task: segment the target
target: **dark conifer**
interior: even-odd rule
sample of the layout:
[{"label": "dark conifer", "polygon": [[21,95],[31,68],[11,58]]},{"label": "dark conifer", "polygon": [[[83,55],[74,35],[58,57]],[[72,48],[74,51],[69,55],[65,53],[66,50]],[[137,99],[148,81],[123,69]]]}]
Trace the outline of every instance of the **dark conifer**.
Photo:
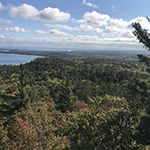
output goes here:
[{"label": "dark conifer", "polygon": [[[140,84],[136,84],[136,90],[138,89],[137,95],[138,94],[139,96],[137,97],[141,97],[141,105],[144,105],[144,109],[146,110],[146,115],[141,118],[139,126],[137,127],[138,133],[136,136],[136,140],[141,143],[145,145],[149,145],[150,143],[150,111],[150,105],[149,98],[150,100],[149,88],[148,83],[141,82]],[[141,27],[140,23],[134,23],[132,24],[135,30],[133,32],[134,35],[136,36],[140,43],[144,44],[144,46],[149,52],[150,50],[150,34],[147,29],[142,29],[142,25]],[[140,61],[141,62],[143,62],[147,65],[149,73],[150,71],[150,58],[141,54],[140,54],[138,55],[137,55]],[[148,17],[147,16],[147,20],[150,21]],[[135,91],[134,89],[134,93],[136,93]],[[142,94],[141,92],[142,90]]]},{"label": "dark conifer", "polygon": [[[142,25],[141,27],[140,23],[133,23],[132,26],[133,26],[135,30],[134,29],[133,33],[137,38],[140,43],[144,44],[144,46],[149,52],[150,50],[150,32],[149,34],[147,29],[142,29]],[[137,55],[140,61],[140,62],[144,62],[149,68],[150,66],[150,58],[145,56],[141,54],[139,54]]]},{"label": "dark conifer", "polygon": [[71,84],[69,79],[68,79],[62,83],[59,95],[59,98],[57,102],[56,101],[57,107],[57,109],[61,110],[62,112],[66,112],[68,109],[68,111],[72,111],[74,107],[75,103],[75,99],[73,95],[72,89],[71,88]]}]

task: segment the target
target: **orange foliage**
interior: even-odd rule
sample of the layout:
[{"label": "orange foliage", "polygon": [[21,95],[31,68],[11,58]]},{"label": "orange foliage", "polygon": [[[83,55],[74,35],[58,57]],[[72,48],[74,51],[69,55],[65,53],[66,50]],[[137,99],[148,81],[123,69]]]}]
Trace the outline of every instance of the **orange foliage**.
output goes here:
[{"label": "orange foliage", "polygon": [[15,117],[15,121],[14,126],[10,127],[9,133],[10,137],[14,137],[13,138],[9,138],[7,142],[8,146],[7,150],[12,150],[33,149],[38,150],[43,149],[47,150],[54,149],[63,149],[67,147],[69,147],[69,143],[70,143],[67,137],[63,135],[64,131],[67,126],[67,123],[65,115],[55,109],[55,105],[53,99],[48,97],[45,99],[43,98],[37,102],[34,102],[24,110],[14,116]]},{"label": "orange foliage", "polygon": [[2,92],[5,92],[5,90],[2,90]]}]

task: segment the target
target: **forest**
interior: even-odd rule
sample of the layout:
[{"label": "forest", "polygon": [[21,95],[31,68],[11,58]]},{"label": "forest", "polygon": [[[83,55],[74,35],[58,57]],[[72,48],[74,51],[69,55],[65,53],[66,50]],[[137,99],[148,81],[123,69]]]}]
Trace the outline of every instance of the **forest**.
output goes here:
[{"label": "forest", "polygon": [[[3,150],[88,150],[146,150],[150,149],[150,85],[149,71],[150,59],[140,53],[137,60],[136,55],[124,54],[118,55],[114,54],[85,54],[77,54],[73,57],[64,56],[59,58],[45,57],[47,58],[38,58],[28,63],[17,66],[9,65],[1,65],[0,68],[0,149]],[[139,24],[134,24],[136,31],[148,32],[142,30]],[[145,44],[140,38],[147,38],[145,34],[140,37],[138,34],[138,39]],[[137,35],[134,31],[135,36]]]},{"label": "forest", "polygon": [[149,116],[148,110],[149,108],[149,89],[150,85],[149,74],[146,66],[138,61],[138,59],[133,59],[129,56],[122,55],[122,57],[106,55],[98,55],[94,56],[88,56],[72,58],[38,58],[28,63],[18,66],[6,65],[0,66],[0,130],[0,141],[1,149],[75,149],[113,149],[145,149],[149,144],[148,124],[147,120]]}]

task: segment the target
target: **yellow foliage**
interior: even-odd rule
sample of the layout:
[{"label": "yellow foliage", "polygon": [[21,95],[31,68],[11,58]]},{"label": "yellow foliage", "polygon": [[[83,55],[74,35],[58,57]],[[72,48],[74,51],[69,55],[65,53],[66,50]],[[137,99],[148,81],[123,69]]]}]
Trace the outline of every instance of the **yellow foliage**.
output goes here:
[{"label": "yellow foliage", "polygon": [[85,129],[87,128],[83,125],[82,127]]}]

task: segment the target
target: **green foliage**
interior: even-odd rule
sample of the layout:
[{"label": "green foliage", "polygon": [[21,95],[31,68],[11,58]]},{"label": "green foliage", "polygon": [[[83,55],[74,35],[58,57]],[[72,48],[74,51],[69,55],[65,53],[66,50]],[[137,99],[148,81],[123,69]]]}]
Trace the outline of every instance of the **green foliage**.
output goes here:
[{"label": "green foliage", "polygon": [[147,29],[142,29],[142,25],[141,27],[140,23],[133,23],[132,26],[133,26],[135,30],[133,32],[134,35],[136,36],[140,43],[143,43],[146,49],[147,48],[149,51],[150,49],[150,41],[149,34]]},{"label": "green foliage", "polygon": [[149,143],[149,116],[150,112],[149,95],[149,90],[150,84],[148,79],[149,75],[146,71],[144,64],[141,64],[125,55],[120,58],[118,56],[110,56],[99,55],[92,57],[84,57],[73,59],[42,58],[20,66],[0,66],[0,139],[0,143],[2,143],[2,149],[71,149],[111,149],[144,149]]},{"label": "green foliage", "polygon": [[[132,26],[133,26],[135,30],[134,29],[133,33],[137,38],[140,43],[142,43],[147,50],[150,51],[150,34],[149,34],[147,29],[142,29],[142,25],[141,27],[140,23],[133,23]],[[137,55],[140,61],[140,62],[144,62],[149,68],[150,66],[150,61],[149,57],[145,56],[141,54],[140,54],[138,55]]]},{"label": "green foliage", "polygon": [[3,123],[5,119],[3,117],[3,120],[0,120],[0,150],[5,150],[6,144],[8,137],[7,138],[8,130],[7,132],[8,129],[4,127]]},{"label": "green foliage", "polygon": [[[138,132],[136,136],[136,139],[138,139],[138,142],[143,144],[144,145],[150,145],[149,135],[150,135],[150,115],[150,100],[149,102],[150,96],[150,87],[149,80],[145,81],[140,81],[136,79],[134,83],[130,84],[131,87],[133,87],[131,91],[134,92],[135,92],[136,98],[138,95],[138,98],[135,104],[133,105],[136,105],[138,109],[139,108],[144,111],[144,115],[141,118],[139,126],[137,128]],[[141,23],[133,23],[133,26],[135,30],[133,32],[134,35],[136,36],[140,43],[142,43],[147,50],[150,51],[150,34],[149,34],[147,29],[142,29],[142,26],[139,24]],[[141,54],[137,56],[139,57],[140,62],[144,62],[147,66],[148,67],[147,71],[150,72],[150,58]],[[149,22],[149,19],[148,20]]]},{"label": "green foliage", "polygon": [[113,97],[107,95],[103,98],[97,97],[98,98],[92,100],[94,103],[87,108],[86,110],[69,113],[67,117],[68,121],[68,130],[69,138],[71,141],[71,149],[81,149],[85,150],[88,149],[92,150],[93,149],[97,150],[102,149],[126,149],[124,150],[133,149],[141,149],[144,147],[141,145],[137,144],[135,140],[131,136],[134,135],[136,131],[136,126],[137,122],[135,122],[131,112],[130,107],[127,102],[126,99]]},{"label": "green foliage", "polygon": [[73,110],[75,103],[75,97],[73,95],[72,88],[71,90],[71,85],[69,80],[67,80],[64,84],[63,82],[60,88],[60,91],[58,101],[56,102],[57,106],[57,109],[63,111],[61,112],[71,111]]}]

